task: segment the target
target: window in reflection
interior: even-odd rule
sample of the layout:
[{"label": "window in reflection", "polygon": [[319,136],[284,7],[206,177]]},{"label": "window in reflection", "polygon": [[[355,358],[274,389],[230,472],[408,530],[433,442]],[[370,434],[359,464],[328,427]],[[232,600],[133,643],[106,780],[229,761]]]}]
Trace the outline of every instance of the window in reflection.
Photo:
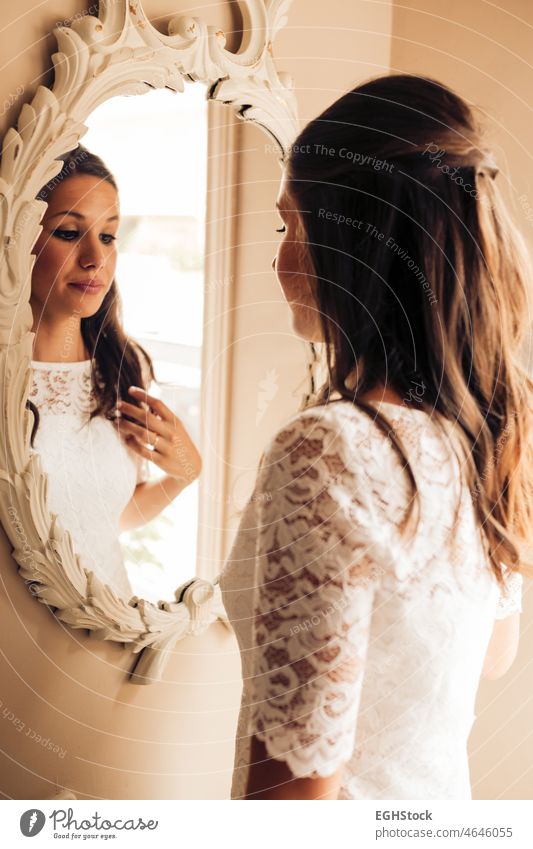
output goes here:
[{"label": "window in reflection", "polygon": [[[115,98],[101,105],[87,120],[88,130],[81,143],[102,157],[116,178],[119,189],[121,216],[117,278],[123,305],[124,327],[152,356],[159,385],[152,386],[152,394],[157,395],[178,415],[201,452],[199,425],[204,288],[204,257],[207,148],[207,105],[205,89],[200,83],[187,84],[182,94],[159,89],[142,96]],[[120,536],[133,593],[150,600],[172,599],[177,585],[195,574],[198,519],[198,482],[186,488],[155,520]],[[158,470],[150,463],[151,475],[159,476]]]}]

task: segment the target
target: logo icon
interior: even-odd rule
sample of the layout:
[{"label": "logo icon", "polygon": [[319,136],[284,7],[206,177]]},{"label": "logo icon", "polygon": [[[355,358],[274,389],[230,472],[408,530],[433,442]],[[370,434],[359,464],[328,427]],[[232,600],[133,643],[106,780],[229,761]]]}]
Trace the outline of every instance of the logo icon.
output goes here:
[{"label": "logo icon", "polygon": [[276,396],[279,390],[277,369],[273,368],[268,370],[264,378],[259,381],[258,388],[257,402],[256,421],[256,426],[260,423],[270,403]]},{"label": "logo icon", "polygon": [[20,828],[23,835],[28,837],[32,837],[40,833],[45,824],[46,820],[45,814],[41,810],[35,809],[30,809],[23,813],[20,819]]}]

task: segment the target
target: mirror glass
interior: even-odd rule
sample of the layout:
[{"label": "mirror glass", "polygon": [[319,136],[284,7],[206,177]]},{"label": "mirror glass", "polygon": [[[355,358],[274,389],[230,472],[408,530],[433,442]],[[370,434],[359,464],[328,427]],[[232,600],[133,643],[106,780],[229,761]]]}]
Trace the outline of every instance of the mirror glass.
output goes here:
[{"label": "mirror glass", "polygon": [[[80,314],[69,301],[70,315],[61,314],[62,346],[50,346],[48,337],[57,327],[46,311],[47,300],[38,290],[40,277],[56,275],[58,292],[76,287],[63,278],[79,274],[93,274],[97,263],[90,251],[107,251],[112,243],[117,250],[115,280],[121,298],[121,325],[128,339],[108,356],[122,356],[137,342],[151,357],[157,381],[148,390],[178,416],[201,455],[200,434],[201,360],[203,327],[205,214],[207,158],[207,106],[205,85],[189,82],[181,94],[162,89],[141,96],[117,97],[102,104],[87,120],[88,131],[80,141],[85,149],[101,158],[113,176],[118,190],[118,220],[97,224],[99,187],[89,180],[85,196],[82,187],[52,223],[43,218],[43,231],[34,250],[36,257],[32,280],[35,345],[30,399],[38,409],[40,419],[33,445],[48,476],[48,504],[72,535],[75,549],[84,564],[122,596],[136,595],[151,601],[174,600],[175,588],[195,575],[198,525],[198,480],[175,496],[171,489],[166,507],[150,518],[150,504],[127,531],[116,526],[121,505],[129,504],[136,486],[161,482],[165,473],[154,461],[144,459],[127,447],[110,418],[100,415],[98,425],[89,420],[84,404],[95,363],[93,353],[78,347]],[[119,439],[123,450],[118,459],[112,439]],[[86,298],[84,316],[88,315],[89,294],[86,288],[80,297]],[[48,184],[48,212],[55,186]],[[107,337],[97,336],[95,345],[107,343],[111,328]],[[71,215],[75,208],[88,216],[84,219]],[[103,179],[101,191],[109,193],[109,183]],[[53,227],[70,231],[60,236]]]}]

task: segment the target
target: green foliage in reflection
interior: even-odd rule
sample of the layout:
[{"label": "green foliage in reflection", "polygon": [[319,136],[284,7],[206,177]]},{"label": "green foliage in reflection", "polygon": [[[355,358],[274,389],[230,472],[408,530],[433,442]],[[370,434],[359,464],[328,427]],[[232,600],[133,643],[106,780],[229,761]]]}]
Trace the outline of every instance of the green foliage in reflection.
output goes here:
[{"label": "green foliage in reflection", "polygon": [[173,526],[173,521],[162,513],[146,524],[125,533],[121,536],[121,544],[124,557],[127,563],[137,568],[141,568],[150,564],[163,571],[164,567],[156,555],[154,549],[150,543],[163,541],[165,531]]}]

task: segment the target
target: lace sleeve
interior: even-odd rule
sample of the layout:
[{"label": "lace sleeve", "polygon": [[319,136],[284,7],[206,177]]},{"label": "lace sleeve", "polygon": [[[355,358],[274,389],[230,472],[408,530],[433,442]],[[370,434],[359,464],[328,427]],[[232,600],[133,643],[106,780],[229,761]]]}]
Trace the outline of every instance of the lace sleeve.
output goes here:
[{"label": "lace sleeve", "polygon": [[522,592],[523,580],[522,575],[516,572],[512,572],[503,564],[501,564],[506,581],[506,587],[501,590],[495,616],[497,620],[506,618],[517,612],[522,612]]},{"label": "lace sleeve", "polygon": [[361,489],[346,467],[339,435],[330,432],[319,418],[308,417],[282,430],[264,456],[255,496],[259,502],[259,525],[256,558],[258,565],[254,628],[254,668],[250,732],[262,741],[271,757],[285,761],[295,777],[331,775],[352,756],[359,701],[378,571],[371,552],[373,543]]}]

